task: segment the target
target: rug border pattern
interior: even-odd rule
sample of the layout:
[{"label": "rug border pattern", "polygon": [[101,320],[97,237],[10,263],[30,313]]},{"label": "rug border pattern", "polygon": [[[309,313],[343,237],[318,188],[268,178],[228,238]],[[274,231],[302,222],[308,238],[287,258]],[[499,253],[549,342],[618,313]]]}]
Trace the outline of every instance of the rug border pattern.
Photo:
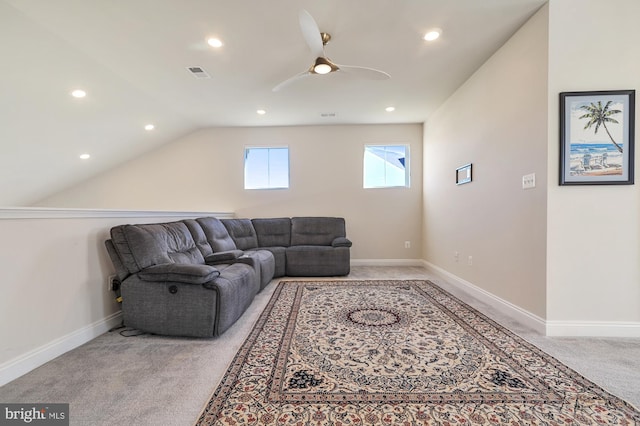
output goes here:
[{"label": "rug border pattern", "polygon": [[[202,411],[196,425],[205,424],[212,419],[216,419],[223,407],[227,398],[232,392],[246,360],[268,320],[273,308],[286,286],[298,285],[296,293],[305,285],[314,284],[370,284],[397,283],[412,284],[422,292],[433,302],[438,303],[440,309],[447,310],[457,323],[469,331],[470,325],[457,319],[457,314],[438,301],[438,297],[449,299],[462,308],[478,318],[488,326],[516,342],[539,357],[562,374],[569,377],[580,386],[604,400],[614,408],[628,413],[634,421],[640,424],[640,413],[629,403],[610,393],[553,357],[443,289],[431,281],[426,279],[395,280],[391,279],[371,280],[314,280],[280,281],[243,344],[234,357],[224,375]],[[442,395],[428,395],[411,399],[402,399],[402,403],[457,404],[493,404],[502,402],[509,403],[519,402],[526,404],[563,403],[563,398],[540,379],[538,383],[549,392],[541,399],[537,397],[527,400],[526,395],[518,394],[518,398],[506,401],[504,394],[497,394],[495,398],[485,393],[481,402],[463,394],[457,399]],[[275,391],[265,395],[266,402],[285,403],[310,406],[325,403],[359,403],[349,399],[349,395],[334,395],[326,394],[311,401],[294,397],[282,399]],[[368,403],[399,403],[385,394],[370,394],[360,402]],[[291,341],[290,337],[293,327],[286,327],[286,331],[282,334],[280,345]],[[268,389],[279,385],[273,376],[275,369],[271,370]],[[427,287],[433,290],[436,295],[430,295],[416,283],[426,283]],[[493,350],[503,350],[488,340],[484,343],[491,345]],[[286,322],[294,321],[292,308]],[[280,350],[277,355],[281,358],[286,351]],[[275,359],[274,364],[286,361]],[[511,358],[507,357],[510,363],[516,363]]]}]

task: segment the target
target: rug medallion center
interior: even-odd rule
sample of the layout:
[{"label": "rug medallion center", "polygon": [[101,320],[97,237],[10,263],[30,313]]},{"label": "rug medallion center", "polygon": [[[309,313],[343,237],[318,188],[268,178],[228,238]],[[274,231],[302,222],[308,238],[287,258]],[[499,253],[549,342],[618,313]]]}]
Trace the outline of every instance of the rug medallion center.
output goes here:
[{"label": "rug medallion center", "polygon": [[362,309],[356,309],[352,310],[347,313],[347,319],[355,324],[363,326],[377,327],[390,326],[399,323],[401,320],[400,314],[387,309],[377,308],[366,308]]}]

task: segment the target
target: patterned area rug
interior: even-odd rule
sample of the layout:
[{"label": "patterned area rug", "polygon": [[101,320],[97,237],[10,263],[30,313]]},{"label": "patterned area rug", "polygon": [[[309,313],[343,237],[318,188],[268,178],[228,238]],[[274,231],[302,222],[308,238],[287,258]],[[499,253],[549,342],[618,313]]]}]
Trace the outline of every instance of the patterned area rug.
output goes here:
[{"label": "patterned area rug", "polygon": [[428,281],[411,281],[329,281],[281,282],[248,338],[239,351],[197,423],[203,425],[269,424],[287,425],[476,425],[640,425],[640,413],[629,404],[611,395],[569,368]]}]

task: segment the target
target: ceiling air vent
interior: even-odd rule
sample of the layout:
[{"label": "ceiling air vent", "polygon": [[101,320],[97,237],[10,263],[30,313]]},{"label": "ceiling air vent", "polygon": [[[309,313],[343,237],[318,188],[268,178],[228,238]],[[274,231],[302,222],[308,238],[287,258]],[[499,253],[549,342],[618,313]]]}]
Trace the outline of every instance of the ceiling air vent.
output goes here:
[{"label": "ceiling air vent", "polygon": [[320,113],[321,117],[326,118],[332,117],[336,117],[336,113]]},{"label": "ceiling air vent", "polygon": [[192,75],[196,78],[201,79],[207,79],[211,78],[209,74],[201,67],[196,66],[194,67],[187,67],[187,68]]}]

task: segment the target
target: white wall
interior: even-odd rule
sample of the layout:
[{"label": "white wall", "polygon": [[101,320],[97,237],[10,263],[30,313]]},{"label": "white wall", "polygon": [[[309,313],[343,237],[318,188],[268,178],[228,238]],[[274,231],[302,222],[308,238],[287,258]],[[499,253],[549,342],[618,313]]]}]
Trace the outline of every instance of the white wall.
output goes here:
[{"label": "white wall", "polygon": [[[635,329],[636,335],[640,335],[640,196],[638,184],[627,186],[558,186],[559,107],[558,93],[568,91],[640,89],[640,27],[637,22],[640,15],[640,2],[636,0],[551,0],[550,5],[549,93],[548,174],[548,189],[547,316],[556,331],[583,326],[589,328],[611,325],[628,326]],[[636,105],[636,126],[640,123]],[[635,159],[638,166],[638,154]]]},{"label": "white wall", "polygon": [[[432,115],[425,124],[424,145],[424,257],[433,266],[543,320],[546,313],[546,263],[547,92],[547,8],[545,7],[526,24]],[[473,163],[473,182],[456,187],[454,169],[467,163]],[[537,188],[522,190],[522,175],[536,172]],[[468,256],[473,256],[472,265],[468,264]],[[459,262],[454,257],[455,251],[459,252]]]},{"label": "white wall", "polygon": [[29,211],[19,209],[14,212],[0,209],[0,269],[2,276],[0,283],[0,343],[0,386],[57,356],[103,333],[120,322],[119,306],[107,288],[107,277],[115,272],[104,247],[110,227],[125,223],[144,223],[175,220],[207,214],[221,216],[217,213],[188,214],[184,213],[137,212]]},{"label": "white wall", "polygon": [[[341,216],[346,219],[348,236],[354,243],[352,250],[352,259],[419,259],[421,254],[422,194],[422,124],[404,124],[400,125],[366,125],[244,128],[209,128],[187,136],[85,183],[38,203],[38,206],[136,209],[234,211],[238,217],[267,217],[311,215],[324,216]],[[411,188],[363,189],[363,167],[364,145],[369,144],[410,144]],[[245,146],[288,146],[290,153],[290,190],[243,190],[243,158]],[[413,243],[411,249],[405,249],[404,243],[407,239]]]},{"label": "white wall", "polygon": [[[640,336],[640,196],[637,185],[559,186],[559,93],[566,91],[637,89],[640,85],[640,28],[635,24],[640,12],[640,2],[633,0],[551,0],[425,123],[424,170],[424,251],[428,263],[479,294],[538,316],[549,335]],[[474,183],[456,188],[452,183],[454,168],[468,162],[474,162]],[[537,189],[525,191],[519,189],[521,174],[537,173]],[[473,267],[465,263],[467,255],[473,255]],[[453,251],[460,251],[460,262],[454,262]]]}]

